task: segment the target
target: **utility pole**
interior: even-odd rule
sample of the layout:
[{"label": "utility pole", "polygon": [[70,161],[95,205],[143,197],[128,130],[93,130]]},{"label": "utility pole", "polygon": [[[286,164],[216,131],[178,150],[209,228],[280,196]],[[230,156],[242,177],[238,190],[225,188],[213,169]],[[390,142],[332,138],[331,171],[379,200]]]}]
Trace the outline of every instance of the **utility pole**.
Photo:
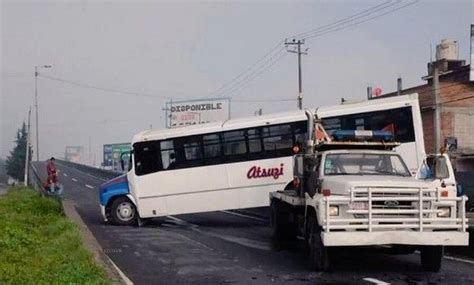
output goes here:
[{"label": "utility pole", "polygon": [[439,67],[440,61],[436,60],[432,65],[433,71],[433,85],[432,87],[434,103],[435,103],[434,112],[434,129],[435,139],[434,150],[436,154],[441,148],[441,111],[439,87]]},{"label": "utility pole", "polygon": [[36,161],[39,161],[39,140],[38,113],[38,104],[37,79],[39,74],[38,73],[38,66],[35,66],[35,114],[36,132]]},{"label": "utility pole", "polygon": [[403,87],[402,86],[402,78],[400,74],[399,75],[397,79],[397,96],[400,96],[402,92]]},{"label": "utility pole", "polygon": [[307,55],[307,49],[303,52],[301,51],[301,47],[304,43],[304,39],[302,40],[297,40],[297,42],[294,38],[291,42],[285,41],[285,46],[287,47],[291,45],[296,45],[297,47],[296,51],[294,50],[287,50],[288,52],[295,53],[297,54],[298,64],[298,85],[299,89],[298,98],[298,107],[301,111],[302,110],[303,104],[302,99],[303,101],[302,84],[302,76],[301,55],[303,54]]},{"label": "utility pole", "polygon": [[28,173],[29,169],[30,151],[30,128],[30,123],[31,111],[31,107],[29,108],[28,117],[27,134],[26,149],[26,153],[25,158],[26,156],[25,163],[24,184],[26,187],[28,184]]},{"label": "utility pole", "polygon": [[39,129],[38,124],[39,126],[38,120],[39,122],[38,115],[38,88],[37,83],[39,74],[38,69],[41,68],[51,68],[51,66],[49,65],[45,65],[41,66],[35,66],[35,99],[36,127],[36,161],[39,161]]}]

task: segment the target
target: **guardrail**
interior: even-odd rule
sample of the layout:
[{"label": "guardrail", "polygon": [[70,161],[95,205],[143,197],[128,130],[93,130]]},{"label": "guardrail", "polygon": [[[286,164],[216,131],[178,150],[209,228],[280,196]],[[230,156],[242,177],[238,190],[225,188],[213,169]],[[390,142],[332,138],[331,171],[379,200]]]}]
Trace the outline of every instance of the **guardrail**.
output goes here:
[{"label": "guardrail", "polygon": [[43,187],[43,183],[41,178],[36,168],[33,164],[34,163],[29,163],[28,172],[29,176],[28,174],[29,179],[28,180],[28,184],[31,186],[43,196],[45,196],[45,192]]},{"label": "guardrail", "polygon": [[72,162],[68,161],[62,160],[57,159],[56,161],[58,165],[62,165],[77,169],[78,170],[85,172],[100,178],[107,180],[111,179],[122,174],[121,172],[106,170],[86,165]]}]

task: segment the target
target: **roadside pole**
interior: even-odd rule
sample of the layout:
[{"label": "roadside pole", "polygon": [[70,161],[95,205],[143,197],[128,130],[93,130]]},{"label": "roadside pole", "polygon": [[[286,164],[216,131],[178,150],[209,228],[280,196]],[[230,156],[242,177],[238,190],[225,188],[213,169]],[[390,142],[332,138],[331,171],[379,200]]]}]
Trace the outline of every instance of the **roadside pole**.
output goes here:
[{"label": "roadside pole", "polygon": [[296,45],[297,47],[296,51],[294,50],[287,50],[287,52],[295,53],[297,54],[298,64],[298,107],[301,111],[303,107],[303,101],[302,103],[303,98],[302,87],[302,73],[301,54],[306,55],[307,53],[307,49],[303,52],[301,51],[301,47],[304,43],[304,39],[296,41],[297,40],[293,39],[292,42],[285,41],[285,43],[284,43],[286,47],[290,45]]},{"label": "roadside pole", "polygon": [[440,149],[441,145],[441,109],[439,89],[439,61],[435,61],[432,68],[433,68],[433,87],[432,87],[435,106],[434,113],[434,120],[435,148],[434,150],[436,154]]},{"label": "roadside pole", "polygon": [[27,186],[28,184],[28,173],[29,169],[30,149],[29,147],[30,143],[30,123],[31,111],[31,107],[30,107],[28,112],[28,116],[27,135],[26,147],[25,164],[24,181],[24,185]]}]

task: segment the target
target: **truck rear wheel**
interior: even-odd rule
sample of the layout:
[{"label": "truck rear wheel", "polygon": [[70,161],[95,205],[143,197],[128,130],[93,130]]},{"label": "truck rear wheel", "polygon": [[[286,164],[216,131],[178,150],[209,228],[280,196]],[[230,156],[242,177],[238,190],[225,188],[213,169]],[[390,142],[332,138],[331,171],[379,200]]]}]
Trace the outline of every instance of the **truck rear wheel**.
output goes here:
[{"label": "truck rear wheel", "polygon": [[318,224],[315,215],[310,215],[307,222],[308,228],[308,238],[309,256],[311,269],[317,271],[326,271],[329,267],[329,258],[327,250],[322,241],[321,234],[321,229]]},{"label": "truck rear wheel", "polygon": [[135,205],[126,197],[121,196],[114,200],[110,208],[110,215],[112,223],[116,225],[134,225],[137,220],[137,213]]},{"label": "truck rear wheel", "polygon": [[420,249],[420,257],[422,266],[425,271],[438,272],[441,268],[442,260],[444,253],[444,247],[442,246],[425,246]]},{"label": "truck rear wheel", "polygon": [[296,222],[290,222],[290,218],[291,212],[286,206],[277,200],[272,199],[270,207],[270,222],[272,229],[272,238],[275,240],[282,240],[295,239],[297,235],[298,227]]}]

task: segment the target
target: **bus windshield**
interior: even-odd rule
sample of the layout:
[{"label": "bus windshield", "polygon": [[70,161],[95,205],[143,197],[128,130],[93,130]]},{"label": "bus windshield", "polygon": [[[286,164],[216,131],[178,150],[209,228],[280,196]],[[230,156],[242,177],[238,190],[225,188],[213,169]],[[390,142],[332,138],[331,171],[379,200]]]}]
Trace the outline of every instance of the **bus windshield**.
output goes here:
[{"label": "bus windshield", "polygon": [[324,168],[324,175],[383,175],[406,176],[411,176],[411,175],[407,167],[399,155],[395,154],[381,153],[343,153],[339,154],[328,154],[325,159]]}]

